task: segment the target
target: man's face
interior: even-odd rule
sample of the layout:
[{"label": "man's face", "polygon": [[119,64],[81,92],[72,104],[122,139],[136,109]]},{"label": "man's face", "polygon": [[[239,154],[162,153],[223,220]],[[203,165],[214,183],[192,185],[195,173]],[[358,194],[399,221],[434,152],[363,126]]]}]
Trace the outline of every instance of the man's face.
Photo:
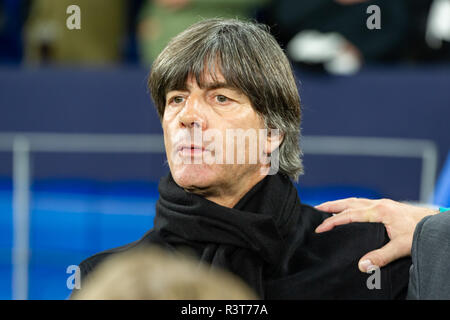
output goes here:
[{"label": "man's face", "polygon": [[[227,139],[227,133],[236,132],[241,129],[245,132],[252,131],[258,133],[258,129],[264,129],[263,121],[254,110],[248,97],[238,90],[226,86],[223,76],[219,74],[216,82],[206,75],[205,82],[201,89],[193,76],[188,78],[185,90],[176,90],[168,92],[166,96],[166,104],[162,123],[163,127],[166,153],[172,175],[176,183],[187,190],[206,195],[226,196],[227,193],[242,192],[263,178],[260,171],[261,166],[260,161],[249,161],[254,152],[260,153],[262,148],[250,148],[250,143],[246,143],[242,146],[234,140]],[[245,154],[245,161],[238,163],[238,153]]]}]

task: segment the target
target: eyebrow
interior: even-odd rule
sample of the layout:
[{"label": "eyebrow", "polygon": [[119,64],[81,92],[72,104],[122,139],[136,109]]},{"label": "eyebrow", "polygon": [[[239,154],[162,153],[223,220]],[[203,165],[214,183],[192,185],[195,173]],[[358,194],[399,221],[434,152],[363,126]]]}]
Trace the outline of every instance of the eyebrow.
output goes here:
[{"label": "eyebrow", "polygon": [[[203,83],[198,86],[202,89],[207,90],[224,89],[228,89],[234,91],[239,94],[243,94],[242,90],[241,90],[235,86],[230,84],[226,82],[214,81],[215,82]],[[176,88],[170,89],[167,93],[171,91],[189,91],[190,87],[190,86],[186,84],[181,88]]]}]

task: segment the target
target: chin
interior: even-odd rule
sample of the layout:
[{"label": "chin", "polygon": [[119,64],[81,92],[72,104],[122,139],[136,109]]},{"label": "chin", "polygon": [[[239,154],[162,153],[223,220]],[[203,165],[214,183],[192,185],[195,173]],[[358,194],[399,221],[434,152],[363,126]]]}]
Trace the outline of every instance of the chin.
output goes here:
[{"label": "chin", "polygon": [[217,174],[208,167],[204,165],[194,165],[186,165],[179,167],[173,169],[175,170],[171,170],[172,176],[174,180],[180,187],[188,189],[197,188],[201,189],[210,187],[216,182],[217,178]]}]

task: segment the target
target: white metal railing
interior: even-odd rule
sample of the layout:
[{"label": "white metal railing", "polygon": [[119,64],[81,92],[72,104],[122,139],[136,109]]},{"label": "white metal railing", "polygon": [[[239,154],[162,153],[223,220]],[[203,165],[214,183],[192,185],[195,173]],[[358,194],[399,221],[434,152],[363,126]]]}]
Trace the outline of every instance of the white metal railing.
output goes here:
[{"label": "white metal railing", "polygon": [[[30,216],[29,209],[31,172],[30,171],[30,157],[32,152],[72,152],[95,153],[165,153],[163,136],[159,134],[98,134],[22,133],[12,132],[8,133],[0,133],[0,151],[13,152],[13,238],[12,261],[13,266],[12,279],[12,299],[27,299],[28,295],[29,237],[29,222]],[[435,143],[429,140],[385,138],[356,137],[312,136],[303,136],[301,144],[304,154],[343,155],[422,158],[422,166],[420,192],[420,202],[426,203],[433,192],[437,172],[438,152]]]}]

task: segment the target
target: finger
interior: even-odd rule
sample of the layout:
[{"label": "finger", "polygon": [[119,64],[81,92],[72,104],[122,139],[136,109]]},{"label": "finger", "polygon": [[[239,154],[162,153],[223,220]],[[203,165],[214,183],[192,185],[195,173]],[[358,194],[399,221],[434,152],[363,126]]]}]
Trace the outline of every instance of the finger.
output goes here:
[{"label": "finger", "polygon": [[349,198],[326,202],[319,205],[315,206],[316,209],[327,212],[334,213],[341,212],[354,206],[358,204],[360,205],[365,202],[366,199],[353,198]]},{"label": "finger", "polygon": [[358,267],[361,272],[368,272],[375,267],[381,268],[394,261],[398,259],[407,255],[401,248],[401,242],[393,240],[389,242],[381,248],[370,252],[363,256],[358,263]]},{"label": "finger", "polygon": [[315,231],[319,233],[319,232],[323,232],[328,231],[332,229],[336,226],[356,222],[381,222],[381,218],[378,212],[369,207],[370,208],[354,209],[349,209],[342,212],[326,219],[317,227]]}]

